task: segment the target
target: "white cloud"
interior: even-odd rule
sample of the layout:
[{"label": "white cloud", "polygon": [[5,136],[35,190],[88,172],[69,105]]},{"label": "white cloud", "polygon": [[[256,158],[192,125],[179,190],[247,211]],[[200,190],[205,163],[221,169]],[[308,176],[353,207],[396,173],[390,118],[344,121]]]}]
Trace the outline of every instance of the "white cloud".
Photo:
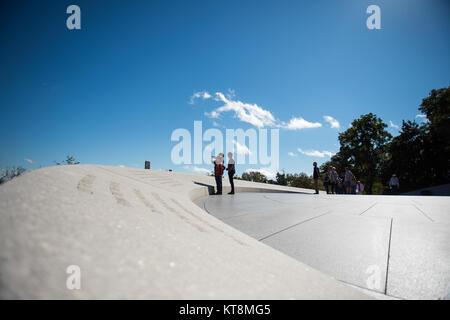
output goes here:
[{"label": "white cloud", "polygon": [[328,151],[322,151],[322,155],[323,154],[326,156],[330,157],[330,158],[335,155],[335,153]]},{"label": "white cloud", "polygon": [[325,121],[329,123],[331,128],[338,128],[336,129],[340,128],[340,124],[339,121],[330,116],[325,116],[323,117]]},{"label": "white cloud", "polygon": [[214,111],[208,112],[210,113],[206,112],[205,111],[204,115],[210,118],[217,119],[215,118],[219,118],[219,114],[218,112],[213,110]]},{"label": "white cloud", "polygon": [[321,123],[317,122],[310,122],[300,117],[300,118],[293,117],[286,125],[286,123],[282,123],[281,127],[290,130],[297,130],[311,128],[315,128],[320,127],[323,125]]},{"label": "white cloud", "polygon": [[[268,127],[276,127],[291,130],[297,130],[309,128],[317,128],[322,126],[322,124],[318,122],[310,122],[301,117],[292,117],[288,123],[276,119],[271,112],[256,104],[247,103],[237,100],[233,100],[235,96],[234,90],[229,89],[227,95],[217,91],[213,96],[205,91],[195,93],[191,98],[190,103],[194,103],[194,100],[198,98],[206,99],[213,98],[215,101],[224,103],[225,104],[209,112],[205,112],[204,115],[210,118],[216,119],[219,118],[222,113],[228,112],[232,112],[235,118],[259,128]],[[335,119],[334,121],[339,125],[339,124]]]},{"label": "white cloud", "polygon": [[246,103],[236,100],[231,100],[231,98],[227,98],[223,93],[217,92],[214,99],[225,104],[209,113],[205,113],[206,116],[213,118],[217,118],[221,113],[231,111],[240,121],[244,122],[249,123],[259,128],[267,126],[273,126],[275,123],[275,119],[271,112],[262,108],[256,104],[252,104]]},{"label": "white cloud", "polygon": [[246,154],[250,155],[252,154],[251,152],[246,145],[243,145],[236,141],[233,141],[233,142],[236,147],[236,153],[239,154]]},{"label": "white cloud", "polygon": [[418,118],[422,119],[422,122],[429,122],[429,121],[426,115],[420,114],[416,115],[416,118]]},{"label": "white cloud", "polygon": [[230,89],[229,87],[227,95],[228,100],[229,99],[231,99],[235,97],[235,91],[234,89]]},{"label": "white cloud", "polygon": [[190,99],[189,104],[193,104],[195,102],[195,98],[196,99],[202,98],[204,100],[208,99],[212,97],[207,91],[201,91],[193,94]]},{"label": "white cloud", "polygon": [[314,157],[318,157],[323,158],[326,156],[331,157],[336,154],[329,151],[323,150],[325,151],[311,150],[303,150],[300,148],[298,148],[298,151],[303,154],[309,156]]},{"label": "white cloud", "polygon": [[390,127],[394,128],[399,129],[399,126],[395,124],[390,120],[389,123],[390,121]]},{"label": "white cloud", "polygon": [[292,152],[288,152],[288,155],[292,157],[295,157],[296,155],[296,154]]},{"label": "white cloud", "polygon": [[258,169],[247,169],[246,172],[259,172],[264,175],[268,178],[271,179],[275,179],[276,175],[276,172],[272,170],[269,170],[262,168]]},{"label": "white cloud", "polygon": [[33,164],[33,160],[28,158],[24,158],[24,161],[29,162],[27,163]]},{"label": "white cloud", "polygon": [[198,173],[209,174],[213,171],[208,169],[195,166],[184,166],[183,168],[187,170],[192,171]]}]

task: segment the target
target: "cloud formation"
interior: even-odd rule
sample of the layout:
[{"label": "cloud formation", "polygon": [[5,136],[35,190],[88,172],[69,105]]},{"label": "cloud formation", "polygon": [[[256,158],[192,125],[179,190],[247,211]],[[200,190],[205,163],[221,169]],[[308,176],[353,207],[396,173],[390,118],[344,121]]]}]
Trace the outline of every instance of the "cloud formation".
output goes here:
[{"label": "cloud formation", "polygon": [[211,96],[208,92],[204,91],[200,91],[202,92],[197,92],[192,95],[190,99],[189,104],[194,104],[195,100],[201,98],[205,100],[211,98]]},{"label": "cloud formation", "polygon": [[288,152],[288,155],[292,157],[295,157],[296,155],[296,154],[292,152]]},{"label": "cloud formation", "polygon": [[331,157],[336,154],[334,153],[329,151],[323,150],[325,151],[311,150],[303,150],[300,148],[296,149],[302,154],[313,157],[318,157],[323,158],[326,156]]},{"label": "cloud formation", "polygon": [[390,123],[390,127],[394,128],[399,129],[399,126],[395,124],[390,120],[389,123]]},{"label": "cloud formation", "polygon": [[256,104],[252,104],[246,103],[236,100],[232,100],[228,98],[221,92],[216,92],[214,99],[217,101],[223,102],[225,104],[209,113],[205,113],[205,115],[211,118],[218,118],[221,113],[230,111],[234,113],[234,116],[240,120],[240,121],[248,123],[260,128],[267,126],[275,126],[275,119],[271,112],[262,108]]},{"label": "cloud formation", "polygon": [[318,122],[310,122],[300,117],[300,118],[293,117],[286,125],[286,123],[282,123],[281,127],[290,130],[298,130],[312,128],[317,128],[322,126],[322,124]]},{"label": "cloud formation", "polygon": [[208,169],[195,166],[186,166],[182,167],[186,170],[191,171],[198,173],[209,174],[211,173],[211,170],[208,170]]},{"label": "cloud formation", "polygon": [[340,124],[339,121],[334,118],[330,116],[325,116],[323,117],[325,121],[329,123],[331,128],[335,128],[339,129],[340,128]]},{"label": "cloud formation", "polygon": [[417,114],[419,115],[416,115],[416,118],[422,119],[422,122],[427,123],[425,122],[429,122],[429,121],[426,115],[421,114]]},{"label": "cloud formation", "polygon": [[251,155],[252,153],[246,145],[243,145],[236,141],[233,141],[233,142],[236,147],[236,153],[238,154]]},{"label": "cloud formation", "polygon": [[239,119],[240,121],[248,123],[258,128],[269,127],[276,127],[289,130],[298,130],[312,128],[317,128],[323,125],[319,122],[310,122],[301,117],[292,117],[289,122],[281,121],[275,118],[271,112],[255,104],[247,103],[237,100],[233,100],[234,96],[234,91],[230,89],[228,94],[224,94],[219,91],[212,95],[205,91],[194,93],[189,102],[194,103],[195,99],[201,98],[205,100],[208,99],[213,99],[216,101],[224,103],[223,105],[209,112],[205,112],[205,116],[214,119],[219,118],[222,113],[231,112],[233,113],[235,118]]}]

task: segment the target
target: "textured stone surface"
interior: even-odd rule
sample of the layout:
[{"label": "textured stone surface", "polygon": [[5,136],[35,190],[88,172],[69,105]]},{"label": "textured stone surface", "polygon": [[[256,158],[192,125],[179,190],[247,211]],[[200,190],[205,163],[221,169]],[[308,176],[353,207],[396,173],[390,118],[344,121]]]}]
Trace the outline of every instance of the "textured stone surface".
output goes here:
[{"label": "textured stone surface", "polygon": [[[0,186],[0,298],[41,299],[97,299],[102,298],[171,299],[365,299],[369,296],[326,275],[252,238],[220,221],[195,205],[192,201],[208,194],[207,185],[213,185],[212,177],[158,171],[90,165],[75,165],[44,168],[30,172]],[[236,181],[236,191],[271,192],[311,192],[313,191]],[[71,264],[81,267],[81,290],[68,290],[66,286],[67,275],[66,270]],[[225,180],[225,191],[230,187]]]}]

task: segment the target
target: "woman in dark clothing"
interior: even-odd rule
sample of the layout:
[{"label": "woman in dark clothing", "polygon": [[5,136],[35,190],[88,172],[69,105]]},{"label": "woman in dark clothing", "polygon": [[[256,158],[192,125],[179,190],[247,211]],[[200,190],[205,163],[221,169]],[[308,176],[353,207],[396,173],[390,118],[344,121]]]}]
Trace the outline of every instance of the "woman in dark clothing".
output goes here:
[{"label": "woman in dark clothing", "polygon": [[229,152],[228,155],[228,166],[227,168],[229,180],[231,187],[231,192],[227,193],[230,194],[234,194],[234,183],[233,179],[235,172],[235,162],[233,158],[233,153]]},{"label": "woman in dark clothing", "polygon": [[327,194],[329,194],[330,179],[327,172],[326,174],[325,172],[324,177],[324,181],[323,183]]}]

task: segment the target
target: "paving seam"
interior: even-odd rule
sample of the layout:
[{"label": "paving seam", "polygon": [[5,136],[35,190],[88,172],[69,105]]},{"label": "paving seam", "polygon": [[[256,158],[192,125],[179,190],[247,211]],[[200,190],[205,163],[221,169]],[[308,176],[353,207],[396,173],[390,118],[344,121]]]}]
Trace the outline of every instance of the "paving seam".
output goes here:
[{"label": "paving seam", "polygon": [[358,215],[361,215],[363,214],[375,206],[378,202],[375,202],[375,203],[365,210]]},{"label": "paving seam", "polygon": [[206,202],[207,200],[206,198],[203,202],[203,208],[208,214],[212,215],[208,210],[206,206]]},{"label": "paving seam", "polygon": [[382,293],[382,292],[371,289],[345,281],[346,280],[342,280],[335,278],[337,280],[347,285],[352,286],[368,291],[375,293],[379,295],[385,295],[383,296],[394,298],[394,299],[405,300],[405,298],[400,297],[386,294]]},{"label": "paving seam", "polygon": [[389,264],[390,258],[391,242],[392,234],[393,218],[391,218],[390,229],[389,235],[388,252],[387,263],[386,270],[385,287],[384,294],[387,295],[388,278]]},{"label": "paving seam", "polygon": [[265,195],[263,195],[263,198],[265,198],[272,201],[283,204],[286,204],[280,201],[276,200],[270,198]]},{"label": "paving seam", "polygon": [[304,223],[331,213],[333,211],[328,211],[324,213],[319,215],[302,221],[290,226],[278,231],[271,234],[262,238],[258,239],[258,241],[262,241],[277,234],[285,231],[292,228]]},{"label": "paving seam", "polygon": [[430,218],[427,214],[414,204],[412,205],[419,211],[427,218],[431,221],[434,222],[434,220]]}]

